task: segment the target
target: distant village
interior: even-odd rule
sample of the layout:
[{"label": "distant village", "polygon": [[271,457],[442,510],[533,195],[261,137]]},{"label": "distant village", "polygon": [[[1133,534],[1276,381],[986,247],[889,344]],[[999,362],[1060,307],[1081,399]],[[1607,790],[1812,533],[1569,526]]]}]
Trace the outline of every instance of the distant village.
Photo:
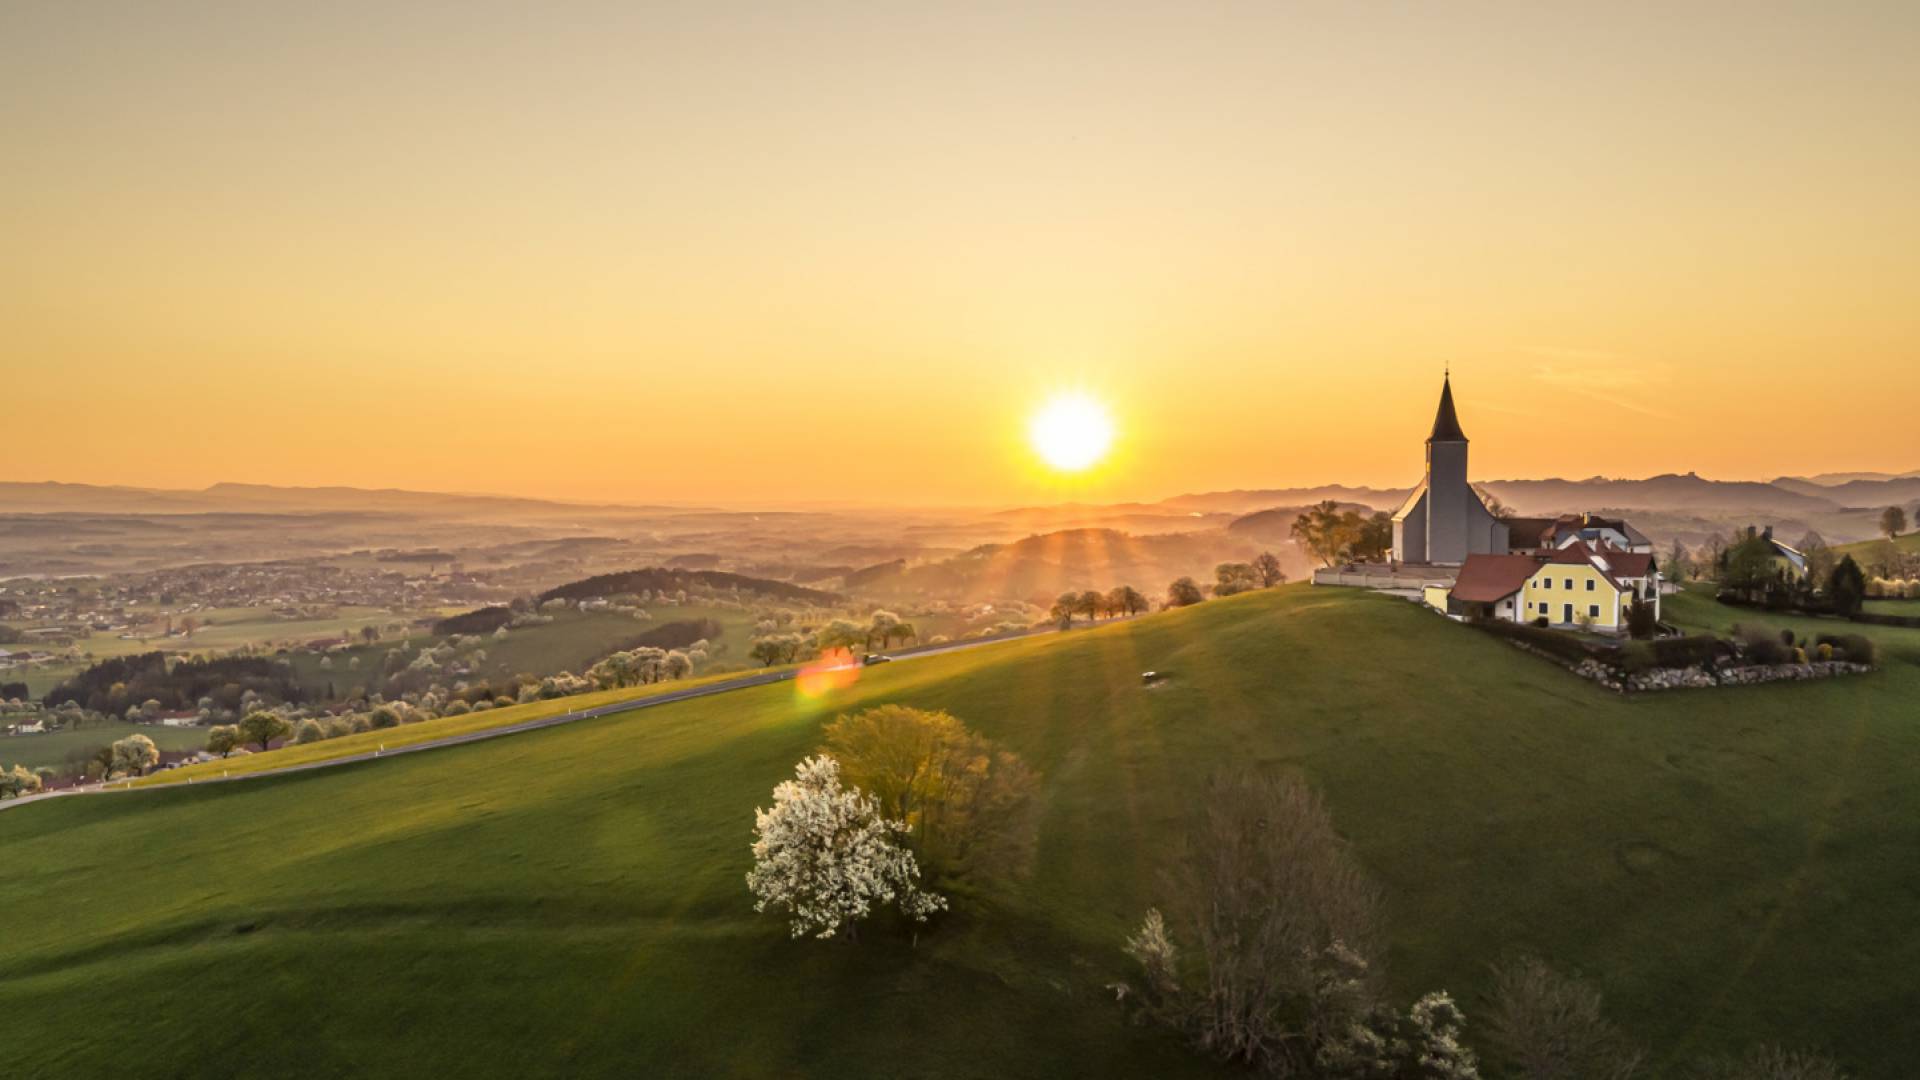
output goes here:
[{"label": "distant village", "polygon": [[289,621],[325,620],[344,608],[367,608],[391,613],[404,621],[418,613],[489,602],[512,595],[511,589],[446,564],[436,567],[423,563],[393,570],[371,559],[365,568],[320,561],[291,560],[252,564],[209,564],[76,581],[58,578],[16,578],[0,582],[0,624],[11,624],[0,643],[0,685],[35,666],[67,661],[95,651],[89,643],[103,636],[150,643],[156,648],[190,650],[196,637],[219,617],[210,613],[235,609],[265,609]]}]

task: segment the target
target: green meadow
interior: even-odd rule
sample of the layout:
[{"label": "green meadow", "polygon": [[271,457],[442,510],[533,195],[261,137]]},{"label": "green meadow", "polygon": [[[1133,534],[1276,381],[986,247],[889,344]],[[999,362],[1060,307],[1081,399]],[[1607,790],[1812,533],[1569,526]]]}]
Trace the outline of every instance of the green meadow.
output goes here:
[{"label": "green meadow", "polygon": [[102,724],[30,735],[0,737],[0,769],[21,763],[29,768],[62,766],[70,753],[96,749],[133,734],[145,734],[162,750],[180,750],[199,749],[205,745],[206,732],[204,728],[179,728],[119,721],[110,721]]},{"label": "green meadow", "polygon": [[[1130,975],[1120,944],[1159,895],[1155,877],[1195,817],[1201,781],[1224,766],[1298,770],[1318,786],[1389,900],[1388,980],[1401,1004],[1428,988],[1454,991],[1472,1019],[1493,958],[1525,948],[1598,984],[1618,1022],[1654,1047],[1656,1076],[1699,1054],[1767,1040],[1827,1051],[1862,1077],[1907,1076],[1920,1048],[1910,1014],[1920,968],[1920,782],[1920,631],[1868,629],[1887,652],[1881,672],[1846,680],[1623,698],[1412,604],[1356,591],[1289,586],[1130,621],[868,669],[853,687],[810,700],[785,683],[452,748],[278,778],[46,801],[1,813],[0,1047],[37,1076],[1229,1076],[1162,1032],[1126,1024],[1106,985]],[[969,897],[917,936],[881,921],[856,943],[790,940],[777,917],[755,915],[745,885],[752,814],[839,712],[890,702],[945,709],[1024,756],[1043,776],[1040,847],[1031,878]],[[1668,618],[1699,628],[1740,621],[1833,625],[1732,612],[1694,594],[1671,599]],[[1141,686],[1143,669],[1172,673],[1162,686]]]}]

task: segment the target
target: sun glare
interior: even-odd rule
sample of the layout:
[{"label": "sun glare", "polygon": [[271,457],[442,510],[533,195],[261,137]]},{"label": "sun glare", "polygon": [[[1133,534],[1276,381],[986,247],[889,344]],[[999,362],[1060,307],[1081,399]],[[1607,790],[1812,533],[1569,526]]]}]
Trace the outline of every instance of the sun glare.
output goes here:
[{"label": "sun glare", "polygon": [[1032,418],[1029,430],[1031,443],[1040,457],[1052,467],[1061,471],[1076,472],[1098,463],[1106,454],[1113,440],[1113,425],[1106,409],[1101,403],[1083,394],[1069,393],[1053,397]]}]

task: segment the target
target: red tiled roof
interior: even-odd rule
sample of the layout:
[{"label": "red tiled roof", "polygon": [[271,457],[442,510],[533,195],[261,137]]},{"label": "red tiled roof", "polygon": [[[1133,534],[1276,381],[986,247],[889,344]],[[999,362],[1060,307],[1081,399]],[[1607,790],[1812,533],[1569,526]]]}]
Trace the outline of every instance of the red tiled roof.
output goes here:
[{"label": "red tiled roof", "polygon": [[1601,554],[1615,576],[1632,577],[1645,577],[1651,573],[1654,556],[1648,553],[1629,552],[1610,548]]},{"label": "red tiled roof", "polygon": [[1570,564],[1591,565],[1591,560],[1594,553],[1583,540],[1577,540],[1572,543],[1554,550],[1546,560],[1553,564]]},{"label": "red tiled roof", "polygon": [[1516,554],[1471,554],[1462,565],[1451,594],[1459,601],[1477,603],[1493,603],[1512,595],[1520,590],[1541,564],[1535,556]]},{"label": "red tiled roof", "polygon": [[[1551,565],[1585,565],[1593,567],[1611,585],[1618,589],[1623,589],[1615,575],[1625,572],[1621,567],[1621,561],[1632,554],[1609,547],[1597,552],[1583,540],[1576,540],[1567,546],[1555,550],[1546,560]],[[1596,555],[1604,561],[1608,569],[1603,569],[1593,562]]]},{"label": "red tiled roof", "polygon": [[1515,517],[1507,520],[1510,548],[1535,548],[1544,546],[1546,533],[1556,523],[1556,519],[1535,517]]}]

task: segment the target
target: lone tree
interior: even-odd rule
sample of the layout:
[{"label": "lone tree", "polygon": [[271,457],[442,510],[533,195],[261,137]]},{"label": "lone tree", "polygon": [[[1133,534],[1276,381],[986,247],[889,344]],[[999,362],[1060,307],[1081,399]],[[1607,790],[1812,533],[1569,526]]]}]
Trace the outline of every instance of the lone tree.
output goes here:
[{"label": "lone tree", "polygon": [[142,775],[145,770],[158,762],[159,754],[153,741],[144,734],[136,734],[114,742],[111,748],[111,774]]},{"label": "lone tree", "polygon": [[1904,510],[1898,506],[1889,506],[1882,512],[1879,523],[1880,531],[1890,539],[1896,538],[1906,530],[1908,522]]},{"label": "lone tree", "polygon": [[1817,531],[1809,530],[1801,539],[1796,546],[1806,558],[1808,580],[1815,583],[1826,581],[1836,563],[1836,558],[1831,548]]},{"label": "lone tree", "polygon": [[906,916],[923,923],[929,915],[948,906],[944,898],[919,887],[920,871],[913,854],[897,839],[909,830],[903,823],[881,817],[873,797],[841,785],[837,761],[823,754],[799,762],[794,778],[774,788],[772,809],[755,809],[754,866],[745,879],[756,898],[756,912],[772,907],[789,912],[792,937],[831,938],[844,927],[852,939],[858,923],[878,906],[893,902]]},{"label": "lone tree", "polygon": [[1149,605],[1147,599],[1130,585],[1120,585],[1110,590],[1106,598],[1106,606],[1109,612],[1128,615],[1134,615],[1148,610]]},{"label": "lone tree", "polygon": [[947,889],[983,877],[1016,875],[1029,864],[1035,839],[1037,778],[1020,757],[972,731],[950,714],[889,704],[839,718],[827,727],[825,753],[838,762],[847,783],[873,796],[880,816],[906,825],[905,838],[929,884]]},{"label": "lone tree", "polygon": [[205,748],[207,752],[225,758],[242,745],[238,729],[235,725],[217,725],[209,729]]},{"label": "lone tree", "polygon": [[[1125,950],[1142,966],[1146,1013],[1186,1031],[1201,1048],[1225,1060],[1278,1076],[1442,1080],[1478,1080],[1474,1056],[1462,1043],[1464,1017],[1445,993],[1426,994],[1403,1015],[1383,1004],[1371,958],[1380,935],[1380,895],[1335,829],[1324,803],[1299,779],[1242,772],[1214,778],[1201,795],[1201,821],[1164,880],[1172,918],[1152,910]],[[1182,963],[1177,938],[1192,944],[1196,956]]]},{"label": "lone tree", "polygon": [[1673,542],[1665,561],[1668,578],[1676,582],[1683,581],[1693,574],[1694,564],[1686,546],[1680,539],[1676,538]]},{"label": "lone tree", "polygon": [[1827,582],[1827,597],[1835,613],[1847,617],[1858,614],[1862,608],[1866,590],[1865,575],[1850,554],[1844,556],[1834,568]]},{"label": "lone tree", "polygon": [[1750,535],[1726,551],[1720,585],[1755,600],[1780,578],[1772,543],[1764,536]]},{"label": "lone tree", "polygon": [[1213,588],[1213,592],[1216,597],[1226,597],[1261,588],[1258,571],[1250,563],[1234,562],[1219,564],[1216,568],[1216,583]]},{"label": "lone tree", "polygon": [[1261,587],[1270,588],[1286,582],[1287,577],[1278,558],[1270,552],[1263,552],[1252,561],[1252,566],[1259,578]]},{"label": "lone tree", "polygon": [[1080,593],[1068,592],[1060,595],[1049,610],[1049,616],[1056,621],[1062,630],[1071,628],[1073,617],[1080,611]]},{"label": "lone tree", "polygon": [[1086,616],[1090,622],[1097,619],[1104,606],[1105,598],[1099,591],[1087,590],[1079,593],[1075,601],[1075,611]]},{"label": "lone tree", "polygon": [[1329,566],[1344,558],[1361,559],[1383,559],[1392,547],[1392,514],[1378,511],[1366,517],[1354,509],[1342,509],[1335,500],[1324,500],[1297,516],[1291,527],[1291,537],[1323,564]]},{"label": "lone tree", "polygon": [[1358,513],[1350,510],[1343,513],[1335,500],[1324,500],[1300,514],[1291,525],[1290,532],[1293,539],[1324,565],[1330,566],[1348,551],[1357,533],[1360,521]]},{"label": "lone tree", "polygon": [[263,752],[269,749],[272,740],[285,737],[291,730],[287,721],[276,714],[264,711],[256,711],[248,714],[237,726],[241,742],[256,743]]},{"label": "lone tree", "polygon": [[1200,603],[1205,597],[1197,583],[1190,577],[1183,576],[1169,584],[1164,607],[1177,608]]},{"label": "lone tree", "polygon": [[792,633],[759,636],[752,640],[749,656],[768,666],[778,663],[790,663],[795,659],[804,642],[800,635]]}]

